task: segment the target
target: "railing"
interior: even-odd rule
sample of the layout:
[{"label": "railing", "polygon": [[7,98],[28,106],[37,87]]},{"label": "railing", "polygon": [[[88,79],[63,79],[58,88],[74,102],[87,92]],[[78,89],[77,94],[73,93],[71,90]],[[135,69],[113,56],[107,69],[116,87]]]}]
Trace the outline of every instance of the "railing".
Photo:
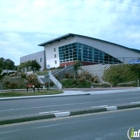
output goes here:
[{"label": "railing", "polygon": [[62,89],[62,85],[51,73],[51,71],[49,71],[49,77],[59,89]]}]

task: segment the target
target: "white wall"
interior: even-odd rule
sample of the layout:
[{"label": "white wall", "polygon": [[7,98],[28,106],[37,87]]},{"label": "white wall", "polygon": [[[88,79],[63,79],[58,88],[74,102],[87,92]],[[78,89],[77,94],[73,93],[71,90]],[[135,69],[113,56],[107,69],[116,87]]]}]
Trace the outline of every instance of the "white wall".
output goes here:
[{"label": "white wall", "polygon": [[[49,65],[50,65],[50,68],[55,67],[59,67],[60,66],[59,55],[59,49],[57,49],[61,46],[62,46],[75,42],[75,38],[74,37],[70,37],[59,41],[57,41],[51,44],[45,46],[46,58],[46,66]],[[54,48],[56,48],[56,52],[54,52]],[[57,61],[57,64],[55,64],[55,59]],[[56,59],[54,56],[54,54],[56,54]]]}]

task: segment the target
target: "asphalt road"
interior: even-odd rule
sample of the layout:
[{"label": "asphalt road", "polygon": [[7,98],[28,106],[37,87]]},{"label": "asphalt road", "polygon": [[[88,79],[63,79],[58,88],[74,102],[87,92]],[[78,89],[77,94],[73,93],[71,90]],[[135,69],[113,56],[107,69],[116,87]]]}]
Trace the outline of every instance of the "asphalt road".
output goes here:
[{"label": "asphalt road", "polygon": [[136,102],[140,102],[140,93],[138,92],[131,92],[131,93],[103,94],[98,95],[94,95],[74,96],[56,97],[44,98],[28,99],[12,100],[0,101],[0,120],[16,118],[18,117],[31,116],[44,114],[62,111],[69,111],[82,109],[91,108],[95,108],[101,106],[105,106],[116,105],[120,104]]},{"label": "asphalt road", "polygon": [[61,118],[46,120],[30,122],[26,123],[14,124],[10,125],[0,126],[0,140],[79,140],[77,139],[84,140],[128,140],[127,136],[127,132],[130,127],[133,127],[137,132],[140,128],[140,118],[139,120],[140,113],[140,109],[132,109],[130,110],[114,111],[110,112],[94,114],[72,117]]}]

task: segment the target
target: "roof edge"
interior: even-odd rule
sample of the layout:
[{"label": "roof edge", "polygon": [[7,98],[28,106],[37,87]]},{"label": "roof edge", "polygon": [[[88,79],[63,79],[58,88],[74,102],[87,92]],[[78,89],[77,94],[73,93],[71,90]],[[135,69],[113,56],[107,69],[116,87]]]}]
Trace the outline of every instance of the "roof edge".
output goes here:
[{"label": "roof edge", "polygon": [[63,39],[65,39],[72,36],[72,37],[76,36],[88,38],[103,42],[108,43],[113,45],[117,45],[117,46],[125,48],[135,52],[140,53],[140,50],[132,48],[131,48],[121,45],[107,41],[95,38],[83,35],[76,34],[72,33],[69,33],[64,35],[51,40],[40,44],[37,46],[44,46],[48,44],[51,44],[55,42],[59,41]]},{"label": "roof edge", "polygon": [[38,45],[39,46],[44,46],[48,44],[52,44],[54,42],[61,41],[59,40],[65,39],[71,36],[73,37],[77,34],[67,33],[69,34],[66,34],[62,36],[52,39],[49,41],[47,41]]}]

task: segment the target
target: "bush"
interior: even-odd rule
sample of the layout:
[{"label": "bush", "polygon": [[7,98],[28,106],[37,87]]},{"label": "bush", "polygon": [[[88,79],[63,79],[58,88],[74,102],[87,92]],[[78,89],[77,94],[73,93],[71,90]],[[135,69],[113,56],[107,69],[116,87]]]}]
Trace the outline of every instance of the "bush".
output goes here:
[{"label": "bush", "polygon": [[10,82],[9,81],[5,81],[4,83],[4,87],[6,88],[10,88],[9,87]]},{"label": "bush", "polygon": [[[54,82],[51,81],[50,83],[50,87],[54,86]],[[46,82],[45,85],[48,89],[49,86],[49,82]]]},{"label": "bush", "polygon": [[82,81],[86,81],[84,80],[91,81],[91,79],[92,75],[88,72],[87,71],[83,71],[80,75],[79,73],[79,79]]},{"label": "bush", "polygon": [[25,86],[26,80],[22,78],[11,78],[6,76],[6,77],[3,78],[3,87],[4,89],[8,89],[9,88],[9,84],[13,83],[17,84],[17,87],[15,87],[21,89],[25,88]]},{"label": "bush", "polygon": [[70,78],[70,74],[69,73],[65,73],[65,78]]},{"label": "bush", "polygon": [[120,65],[113,65],[109,67],[111,68],[108,68],[108,69],[104,71],[103,80],[105,80],[105,81],[110,83],[114,86],[116,86],[120,83],[125,83],[139,79],[140,79],[140,65],[138,64],[122,64]]},{"label": "bush", "polygon": [[23,71],[21,74],[21,78],[26,78],[26,75]]},{"label": "bush", "polygon": [[16,89],[17,88],[17,84],[15,83],[11,83],[8,85],[10,89]]},{"label": "bush", "polygon": [[86,81],[82,81],[74,79],[65,79],[61,81],[62,84],[64,88],[90,88],[90,84],[91,86],[90,82]]},{"label": "bush", "polygon": [[29,83],[35,85],[39,84],[37,76],[35,74],[31,74],[26,77],[26,78],[28,82]]},{"label": "bush", "polygon": [[106,83],[94,83],[91,85],[95,88],[99,87],[100,88],[104,88],[111,87],[111,85]]},{"label": "bush", "polygon": [[92,76],[91,78],[91,82],[94,83],[99,83],[98,78],[97,76]]}]

